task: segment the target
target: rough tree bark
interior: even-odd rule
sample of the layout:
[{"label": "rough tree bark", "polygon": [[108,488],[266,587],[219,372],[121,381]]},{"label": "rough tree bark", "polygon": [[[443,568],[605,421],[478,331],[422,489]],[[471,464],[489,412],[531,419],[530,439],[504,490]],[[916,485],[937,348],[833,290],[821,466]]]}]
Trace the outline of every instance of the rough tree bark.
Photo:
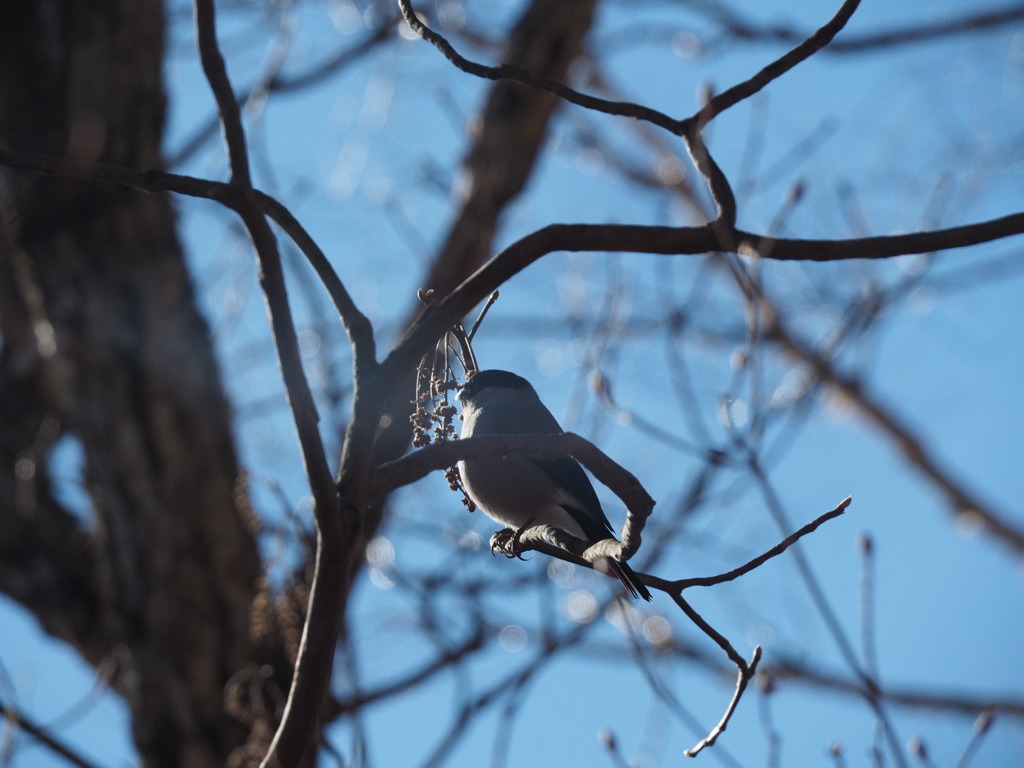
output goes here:
[{"label": "rough tree bark", "polygon": [[[0,171],[0,329],[3,335],[0,386],[0,589],[31,611],[46,630],[70,644],[92,665],[113,661],[112,683],[131,709],[134,740],[146,766],[219,766],[257,756],[271,723],[261,723],[239,692],[261,679],[271,713],[271,685],[286,690],[290,666],[273,622],[259,634],[250,630],[263,574],[233,439],[230,410],[223,391],[206,322],[199,314],[178,239],[170,196],[149,196],[112,185]],[[161,0],[114,0],[100,4],[41,0],[30,3],[4,3],[0,12],[0,143],[30,151],[141,168],[160,166],[165,104],[163,85],[164,10]],[[68,510],[50,493],[48,452],[61,438],[78,440],[84,456],[84,479],[92,509]]]}]

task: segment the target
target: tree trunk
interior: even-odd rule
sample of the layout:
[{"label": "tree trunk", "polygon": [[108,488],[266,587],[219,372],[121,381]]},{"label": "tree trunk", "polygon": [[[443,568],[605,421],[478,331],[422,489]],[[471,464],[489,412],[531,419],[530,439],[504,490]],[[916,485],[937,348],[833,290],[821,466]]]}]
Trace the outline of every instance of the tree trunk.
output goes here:
[{"label": "tree trunk", "polygon": [[[255,634],[250,628],[261,585],[261,564],[233,440],[230,410],[220,382],[207,325],[197,310],[168,198],[97,183],[0,171],[0,328],[3,334],[0,375],[0,588],[34,614],[46,630],[69,643],[91,664],[114,661],[114,684],[130,706],[135,740],[144,766],[221,766],[257,757],[274,715],[275,685],[286,691],[290,667],[272,622]],[[100,3],[38,0],[3,4],[0,10],[0,142],[11,148],[142,168],[159,166],[166,97],[161,83],[165,13],[160,0],[108,0]],[[57,440],[78,440],[84,456],[84,479],[92,509],[66,510],[49,492],[47,455]],[[262,703],[269,716],[251,714]],[[265,702],[248,700],[255,689]]]}]

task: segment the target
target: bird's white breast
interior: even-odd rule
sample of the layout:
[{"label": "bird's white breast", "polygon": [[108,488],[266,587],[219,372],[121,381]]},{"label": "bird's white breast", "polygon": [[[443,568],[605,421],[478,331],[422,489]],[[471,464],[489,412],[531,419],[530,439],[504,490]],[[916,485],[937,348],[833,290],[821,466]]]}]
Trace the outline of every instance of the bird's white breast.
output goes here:
[{"label": "bird's white breast", "polygon": [[[470,497],[482,511],[498,523],[507,527],[518,528],[531,521],[535,524],[548,524],[562,529],[574,536],[586,540],[584,532],[572,517],[561,505],[567,503],[581,509],[582,504],[555,483],[551,476],[526,457],[514,456],[459,461],[459,469],[463,484]],[[495,408],[493,403],[481,397],[476,404],[468,406],[463,413],[462,438],[521,432],[507,424],[508,414],[517,412],[506,408]]]}]

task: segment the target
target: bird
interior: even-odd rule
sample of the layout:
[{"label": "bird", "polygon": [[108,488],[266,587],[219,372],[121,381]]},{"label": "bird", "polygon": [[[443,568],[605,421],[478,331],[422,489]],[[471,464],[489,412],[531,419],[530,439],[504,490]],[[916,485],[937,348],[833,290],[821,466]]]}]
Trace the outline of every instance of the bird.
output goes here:
[{"label": "bird", "polygon": [[[498,538],[514,538],[531,525],[550,525],[590,544],[613,537],[613,531],[587,474],[574,458],[534,459],[523,455],[463,460],[457,463],[463,486],[470,499],[489,517],[507,528],[497,534]],[[522,434],[561,434],[563,430],[526,379],[508,370],[490,369],[479,371],[469,378],[456,397],[462,406],[461,438]],[[652,600],[651,594],[628,563],[607,557],[608,570],[620,580],[631,597]]]}]

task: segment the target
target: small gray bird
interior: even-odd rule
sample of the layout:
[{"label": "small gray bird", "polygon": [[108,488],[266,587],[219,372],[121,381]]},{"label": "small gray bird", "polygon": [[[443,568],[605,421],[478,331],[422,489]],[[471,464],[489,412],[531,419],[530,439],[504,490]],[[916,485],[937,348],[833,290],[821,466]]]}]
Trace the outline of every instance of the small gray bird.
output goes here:
[{"label": "small gray bird", "polygon": [[[459,469],[464,487],[472,501],[496,522],[516,531],[530,524],[555,526],[590,544],[613,537],[613,531],[589,479],[579,463],[571,457],[546,460],[512,456],[459,461]],[[563,430],[527,380],[511,372],[500,370],[478,371],[457,394],[463,406],[461,438],[509,434],[560,434]],[[651,594],[628,564],[609,558],[607,562],[612,573],[619,578],[631,596],[652,600]]]}]

